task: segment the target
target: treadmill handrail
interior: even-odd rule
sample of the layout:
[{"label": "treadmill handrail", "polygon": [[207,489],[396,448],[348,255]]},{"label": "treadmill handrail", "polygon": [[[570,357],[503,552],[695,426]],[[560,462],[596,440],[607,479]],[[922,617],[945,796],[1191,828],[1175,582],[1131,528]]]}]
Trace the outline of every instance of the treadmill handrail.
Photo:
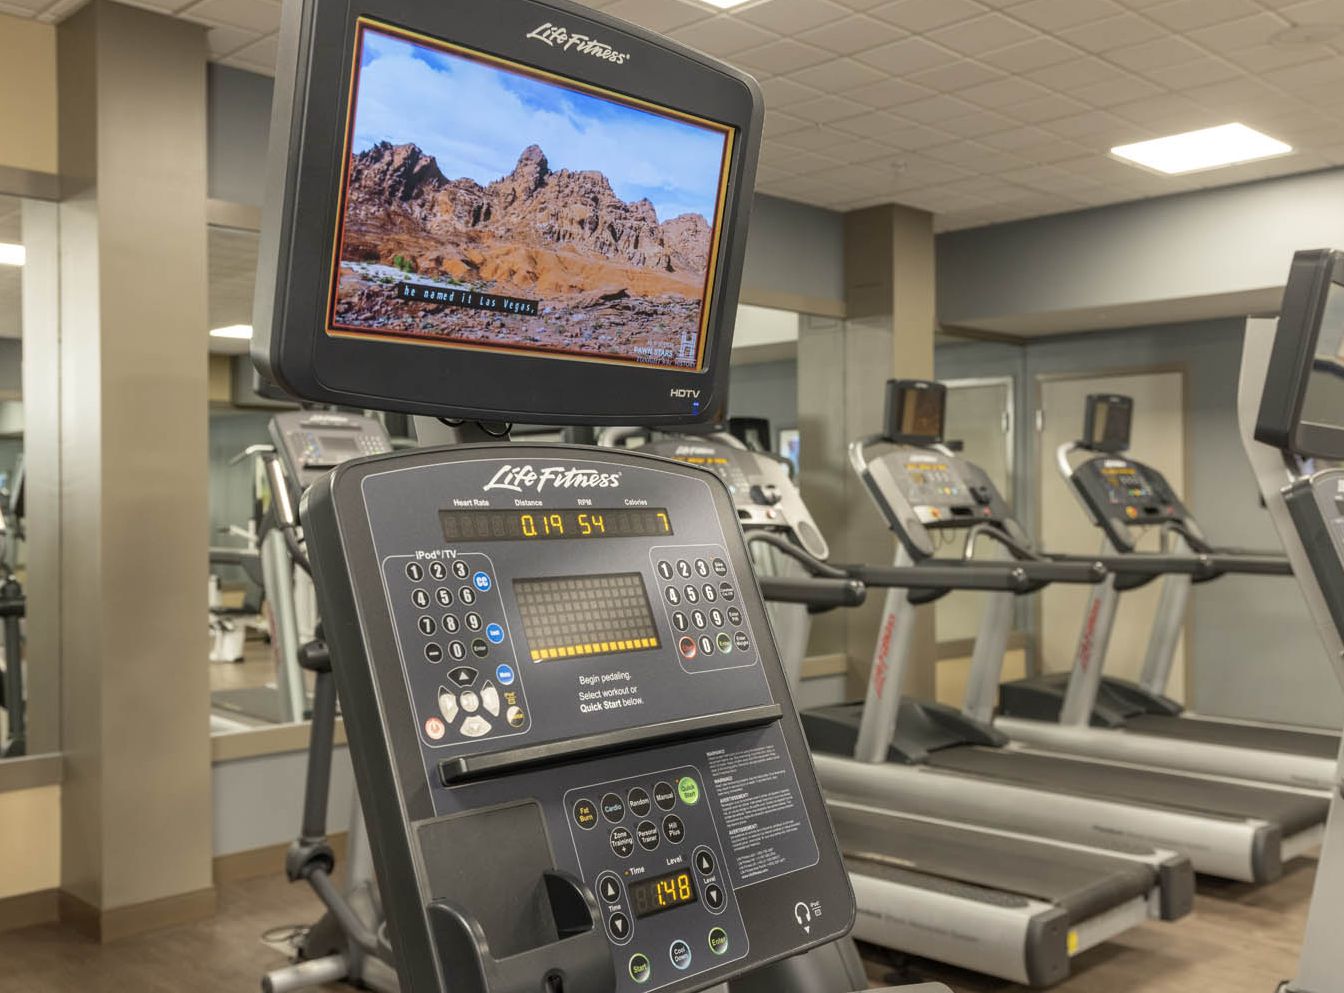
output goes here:
[{"label": "treadmill handrail", "polygon": [[969,563],[953,560],[927,560],[928,563],[905,567],[856,564],[840,566],[846,573],[870,587],[881,588],[906,588],[1021,592],[1031,587],[1030,579],[1020,567],[1023,563],[1007,561],[991,564]]},{"label": "treadmill handrail", "polygon": [[821,610],[839,607],[858,607],[866,601],[866,585],[857,579],[847,579],[808,577],[772,577],[760,576],[758,580],[763,598],[771,602],[802,604]]},{"label": "treadmill handrail", "polygon": [[1200,576],[1212,571],[1208,555],[1168,555],[1156,553],[1138,552],[1095,556],[1083,556],[1067,554],[1052,555],[1051,560],[1059,562],[1099,561],[1108,571],[1117,575],[1154,577],[1168,575],[1183,575]]}]

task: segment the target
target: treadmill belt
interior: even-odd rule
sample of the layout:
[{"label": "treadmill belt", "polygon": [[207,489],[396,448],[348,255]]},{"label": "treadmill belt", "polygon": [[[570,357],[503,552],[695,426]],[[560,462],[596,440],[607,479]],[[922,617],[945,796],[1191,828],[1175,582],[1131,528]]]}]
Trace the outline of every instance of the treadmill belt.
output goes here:
[{"label": "treadmill belt", "polygon": [[932,823],[883,812],[851,809],[835,804],[829,809],[843,853],[852,870],[882,878],[883,870],[900,869],[935,876],[961,884],[1029,897],[1061,907],[1075,924],[1141,896],[1146,896],[1158,879],[1154,869],[1143,863],[1017,838],[994,835],[942,823]]},{"label": "treadmill belt", "polygon": [[1191,717],[1173,717],[1165,715],[1143,714],[1128,718],[1124,726],[1125,731],[1152,736],[1171,738],[1196,742],[1334,760],[1340,750],[1340,739],[1338,735],[1281,728],[1264,727]]},{"label": "treadmill belt", "polygon": [[1326,799],[1278,790],[1220,782],[1196,777],[1005,749],[964,746],[937,751],[929,756],[928,764],[936,768],[1049,791],[1238,819],[1254,818],[1279,825],[1285,838],[1324,822],[1329,805]]}]

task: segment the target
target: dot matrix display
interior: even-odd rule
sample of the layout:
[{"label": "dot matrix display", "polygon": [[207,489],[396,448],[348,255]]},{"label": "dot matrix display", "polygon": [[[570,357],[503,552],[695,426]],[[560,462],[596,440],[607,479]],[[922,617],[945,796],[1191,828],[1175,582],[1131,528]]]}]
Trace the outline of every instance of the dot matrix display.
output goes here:
[{"label": "dot matrix display", "polygon": [[513,586],[532,662],[659,648],[660,641],[642,577],[639,573],[515,580]]}]

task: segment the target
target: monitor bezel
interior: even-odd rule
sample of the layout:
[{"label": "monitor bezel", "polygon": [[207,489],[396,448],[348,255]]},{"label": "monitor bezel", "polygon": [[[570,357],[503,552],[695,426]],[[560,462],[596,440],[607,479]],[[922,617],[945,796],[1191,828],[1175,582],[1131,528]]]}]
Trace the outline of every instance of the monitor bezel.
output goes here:
[{"label": "monitor bezel", "polygon": [[[1085,400],[1084,425],[1080,446],[1088,450],[1111,454],[1117,454],[1127,451],[1130,446],[1134,403],[1131,397],[1121,394],[1089,394]],[[1095,432],[1097,412],[1103,406],[1122,406],[1128,409],[1130,419],[1123,438],[1112,443],[1096,442],[1092,440]]]},{"label": "monitor bezel", "polygon": [[[409,0],[305,0],[285,6],[273,108],[272,140],[258,274],[252,355],[263,376],[287,393],[306,400],[442,417],[556,424],[664,424],[709,422],[725,414],[729,357],[763,115],[760,90],[749,76],[651,33],[566,0],[490,0],[488,17],[480,16],[481,0],[448,0],[429,6]],[[701,369],[691,370],[530,352],[490,350],[328,334],[327,307],[344,176],[344,148],[357,28],[361,19],[409,30],[736,129],[716,247],[718,260],[709,295]],[[598,40],[627,57],[618,62],[548,43],[534,35],[548,23]]]},{"label": "monitor bezel", "polygon": [[[944,383],[932,380],[906,379],[891,379],[886,382],[884,402],[884,437],[894,443],[922,447],[927,447],[943,443],[946,431],[947,399],[948,388]],[[941,413],[938,433],[934,435],[914,434],[898,430],[900,423],[900,400],[909,391],[927,391],[939,394]]]},{"label": "monitor bezel", "polygon": [[1326,249],[1299,251],[1294,255],[1278,320],[1254,433],[1257,440],[1302,458],[1344,459],[1344,427],[1303,421],[1302,414],[1314,359],[1331,287],[1344,288],[1344,252]]}]

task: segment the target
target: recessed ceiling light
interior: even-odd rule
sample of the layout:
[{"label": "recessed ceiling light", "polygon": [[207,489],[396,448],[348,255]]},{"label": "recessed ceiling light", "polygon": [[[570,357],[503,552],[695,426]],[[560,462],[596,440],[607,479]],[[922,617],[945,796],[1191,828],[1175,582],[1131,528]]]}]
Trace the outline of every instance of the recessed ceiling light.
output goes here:
[{"label": "recessed ceiling light", "polygon": [[754,0],[702,0],[703,3],[720,10],[726,10],[738,7],[748,3],[754,2]]},{"label": "recessed ceiling light", "polygon": [[1291,146],[1239,123],[1223,125],[1111,148],[1111,154],[1130,162],[1164,174],[1181,174],[1223,167],[1287,154],[1293,151]]},{"label": "recessed ceiling light", "polygon": [[24,266],[26,258],[26,250],[24,245],[13,243],[0,243],[0,265]]},{"label": "recessed ceiling light", "polygon": [[253,326],[238,324],[211,329],[209,333],[211,337],[230,339],[247,340],[251,338],[253,333]]}]

